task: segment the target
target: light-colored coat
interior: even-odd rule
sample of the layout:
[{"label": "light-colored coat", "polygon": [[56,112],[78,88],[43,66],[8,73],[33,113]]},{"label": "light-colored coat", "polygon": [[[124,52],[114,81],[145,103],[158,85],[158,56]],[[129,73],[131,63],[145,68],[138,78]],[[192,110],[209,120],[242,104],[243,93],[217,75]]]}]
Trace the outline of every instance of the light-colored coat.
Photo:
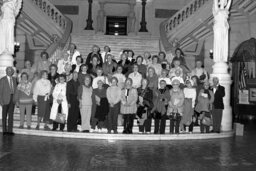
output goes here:
[{"label": "light-colored coat", "polygon": [[135,114],[137,111],[137,105],[136,103],[138,98],[138,94],[136,89],[135,88],[131,88],[129,92],[129,94],[130,95],[126,96],[126,90],[128,89],[123,89],[121,95],[121,114]]}]

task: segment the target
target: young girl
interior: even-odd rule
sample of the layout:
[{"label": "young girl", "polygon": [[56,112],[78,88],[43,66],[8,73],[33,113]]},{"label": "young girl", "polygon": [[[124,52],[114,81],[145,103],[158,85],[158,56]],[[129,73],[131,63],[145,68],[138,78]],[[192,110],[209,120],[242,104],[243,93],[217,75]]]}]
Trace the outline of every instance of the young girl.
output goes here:
[{"label": "young girl", "polygon": [[46,130],[50,130],[50,129],[47,124],[48,120],[49,122],[50,108],[50,101],[49,97],[51,92],[51,86],[52,88],[51,82],[46,78],[48,78],[48,74],[46,70],[43,70],[41,73],[41,79],[38,80],[35,84],[35,86],[33,92],[33,98],[35,102],[38,106],[38,120],[37,124],[36,129],[39,130],[41,120],[44,119],[45,124],[44,129]]},{"label": "young girl", "polygon": [[194,115],[193,117],[194,111],[195,102],[197,94],[196,95],[196,90],[197,89],[193,88],[193,81],[191,80],[186,80],[185,85],[186,83],[186,86],[183,91],[184,91],[185,98],[184,105],[184,113],[181,122],[180,126],[182,131],[186,131],[186,126],[189,126],[189,132],[191,133],[193,132],[193,128],[195,120],[195,119]]},{"label": "young girl", "polygon": [[124,118],[124,129],[123,133],[126,134],[132,134],[132,132],[134,116],[137,111],[137,105],[136,103],[138,98],[137,91],[135,88],[131,88],[133,87],[133,82],[131,78],[127,78],[127,79],[125,82],[125,87],[122,91],[121,96],[121,114],[123,114]]},{"label": "young girl", "polygon": [[107,99],[106,90],[107,92],[106,88],[103,87],[103,83],[104,84],[102,80],[99,80],[98,83],[98,88],[94,89],[92,95],[93,107],[95,110],[93,111],[92,118],[92,123],[91,128],[92,126],[92,131],[94,131],[97,123],[98,131],[101,132],[102,132],[103,125],[107,115],[109,111],[109,104]]},{"label": "young girl", "polygon": [[168,102],[170,98],[170,95],[169,90],[166,86],[166,82],[165,80],[161,80],[160,83],[160,87],[159,89],[155,91],[154,102],[154,107],[151,111],[151,113],[155,114],[153,116],[155,123],[154,134],[159,134],[157,133],[164,134],[165,134],[166,119],[166,115]]},{"label": "young girl", "polygon": [[29,75],[25,72],[21,74],[21,80],[17,87],[17,89],[15,93],[15,100],[18,107],[19,105],[20,111],[20,128],[24,128],[25,112],[26,111],[27,124],[27,128],[30,129],[31,129],[31,116],[33,100],[32,91],[32,86],[31,82],[28,81]]},{"label": "young girl", "polygon": [[[60,74],[58,79],[59,83],[55,84],[57,85],[55,86],[52,94],[53,98],[53,104],[51,110],[50,119],[55,120],[58,112],[59,105],[61,105],[61,113],[66,115],[65,121],[68,117],[68,105],[66,95],[66,87],[67,85],[65,81],[66,81],[66,76],[62,74]],[[65,126],[65,124],[60,124],[60,130],[63,131]],[[55,130],[57,129],[59,124],[55,122],[55,124],[53,130]]]},{"label": "young girl", "polygon": [[121,89],[118,85],[117,87],[118,79],[116,77],[112,77],[111,81],[111,85],[107,90],[107,97],[109,104],[108,124],[108,133],[111,133],[112,129],[116,135],[117,133],[117,124],[118,116],[120,109],[121,91]]},{"label": "young girl", "polygon": [[90,123],[92,108],[92,91],[93,91],[91,86],[91,77],[88,75],[85,76],[85,81],[83,85],[80,85],[79,89],[78,90],[78,97],[80,102],[79,107],[80,107],[81,119],[82,132],[90,133]]}]

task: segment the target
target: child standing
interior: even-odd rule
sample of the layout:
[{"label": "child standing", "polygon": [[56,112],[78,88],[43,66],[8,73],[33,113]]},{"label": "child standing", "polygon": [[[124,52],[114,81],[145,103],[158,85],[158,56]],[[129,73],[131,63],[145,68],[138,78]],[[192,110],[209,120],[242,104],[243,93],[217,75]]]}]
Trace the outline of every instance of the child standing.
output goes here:
[{"label": "child standing", "polygon": [[81,119],[82,132],[84,132],[89,133],[90,129],[90,122],[92,110],[92,87],[90,86],[91,82],[91,77],[88,75],[86,75],[85,78],[84,85],[80,85],[79,89],[78,90],[78,97],[80,102],[79,107],[80,107]]}]

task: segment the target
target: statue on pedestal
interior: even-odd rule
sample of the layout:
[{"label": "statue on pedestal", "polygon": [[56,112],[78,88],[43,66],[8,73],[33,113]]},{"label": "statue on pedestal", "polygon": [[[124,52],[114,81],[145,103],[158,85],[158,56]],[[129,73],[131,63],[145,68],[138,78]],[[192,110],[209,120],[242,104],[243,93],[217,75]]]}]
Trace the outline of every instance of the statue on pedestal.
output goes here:
[{"label": "statue on pedestal", "polygon": [[3,0],[3,4],[1,8],[2,14],[0,18],[0,41],[1,39],[0,48],[0,55],[3,54],[10,54],[10,55],[14,54],[14,33],[15,19],[17,15],[18,15],[22,5],[22,0]]},{"label": "statue on pedestal", "polygon": [[128,18],[128,24],[127,25],[128,29],[127,27],[128,33],[134,33],[135,32],[135,28],[136,18],[135,13],[133,10],[131,13],[130,11]]},{"label": "statue on pedestal", "polygon": [[233,0],[214,0],[213,8],[214,24],[213,28],[214,32],[214,52],[213,50],[214,58],[214,62],[227,62],[228,58],[228,45],[229,25],[228,20],[229,14],[229,10],[231,5],[231,1]]}]

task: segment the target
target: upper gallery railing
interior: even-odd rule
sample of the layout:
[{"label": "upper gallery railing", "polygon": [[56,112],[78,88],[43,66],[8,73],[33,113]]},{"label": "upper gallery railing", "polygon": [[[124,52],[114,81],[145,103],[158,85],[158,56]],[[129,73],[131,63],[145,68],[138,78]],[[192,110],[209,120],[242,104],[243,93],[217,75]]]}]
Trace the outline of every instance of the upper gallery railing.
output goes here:
[{"label": "upper gallery railing", "polygon": [[57,25],[60,30],[62,37],[57,36],[57,33],[56,35],[52,35],[53,43],[48,47],[46,51],[47,51],[50,57],[53,61],[60,55],[59,51],[63,50],[66,46],[69,46],[70,40],[70,36],[72,28],[72,21],[61,13],[56,7],[47,0],[31,0],[34,4],[35,5],[51,20]]},{"label": "upper gallery railing", "polygon": [[[168,40],[169,35],[179,26],[189,18],[195,13],[202,8],[203,8],[208,1],[213,1],[211,0],[193,0],[185,6],[170,18],[164,21],[160,24],[160,35],[162,43],[166,51],[167,51],[171,50],[172,42],[169,41],[171,40]],[[210,10],[209,12],[211,12]]]}]

